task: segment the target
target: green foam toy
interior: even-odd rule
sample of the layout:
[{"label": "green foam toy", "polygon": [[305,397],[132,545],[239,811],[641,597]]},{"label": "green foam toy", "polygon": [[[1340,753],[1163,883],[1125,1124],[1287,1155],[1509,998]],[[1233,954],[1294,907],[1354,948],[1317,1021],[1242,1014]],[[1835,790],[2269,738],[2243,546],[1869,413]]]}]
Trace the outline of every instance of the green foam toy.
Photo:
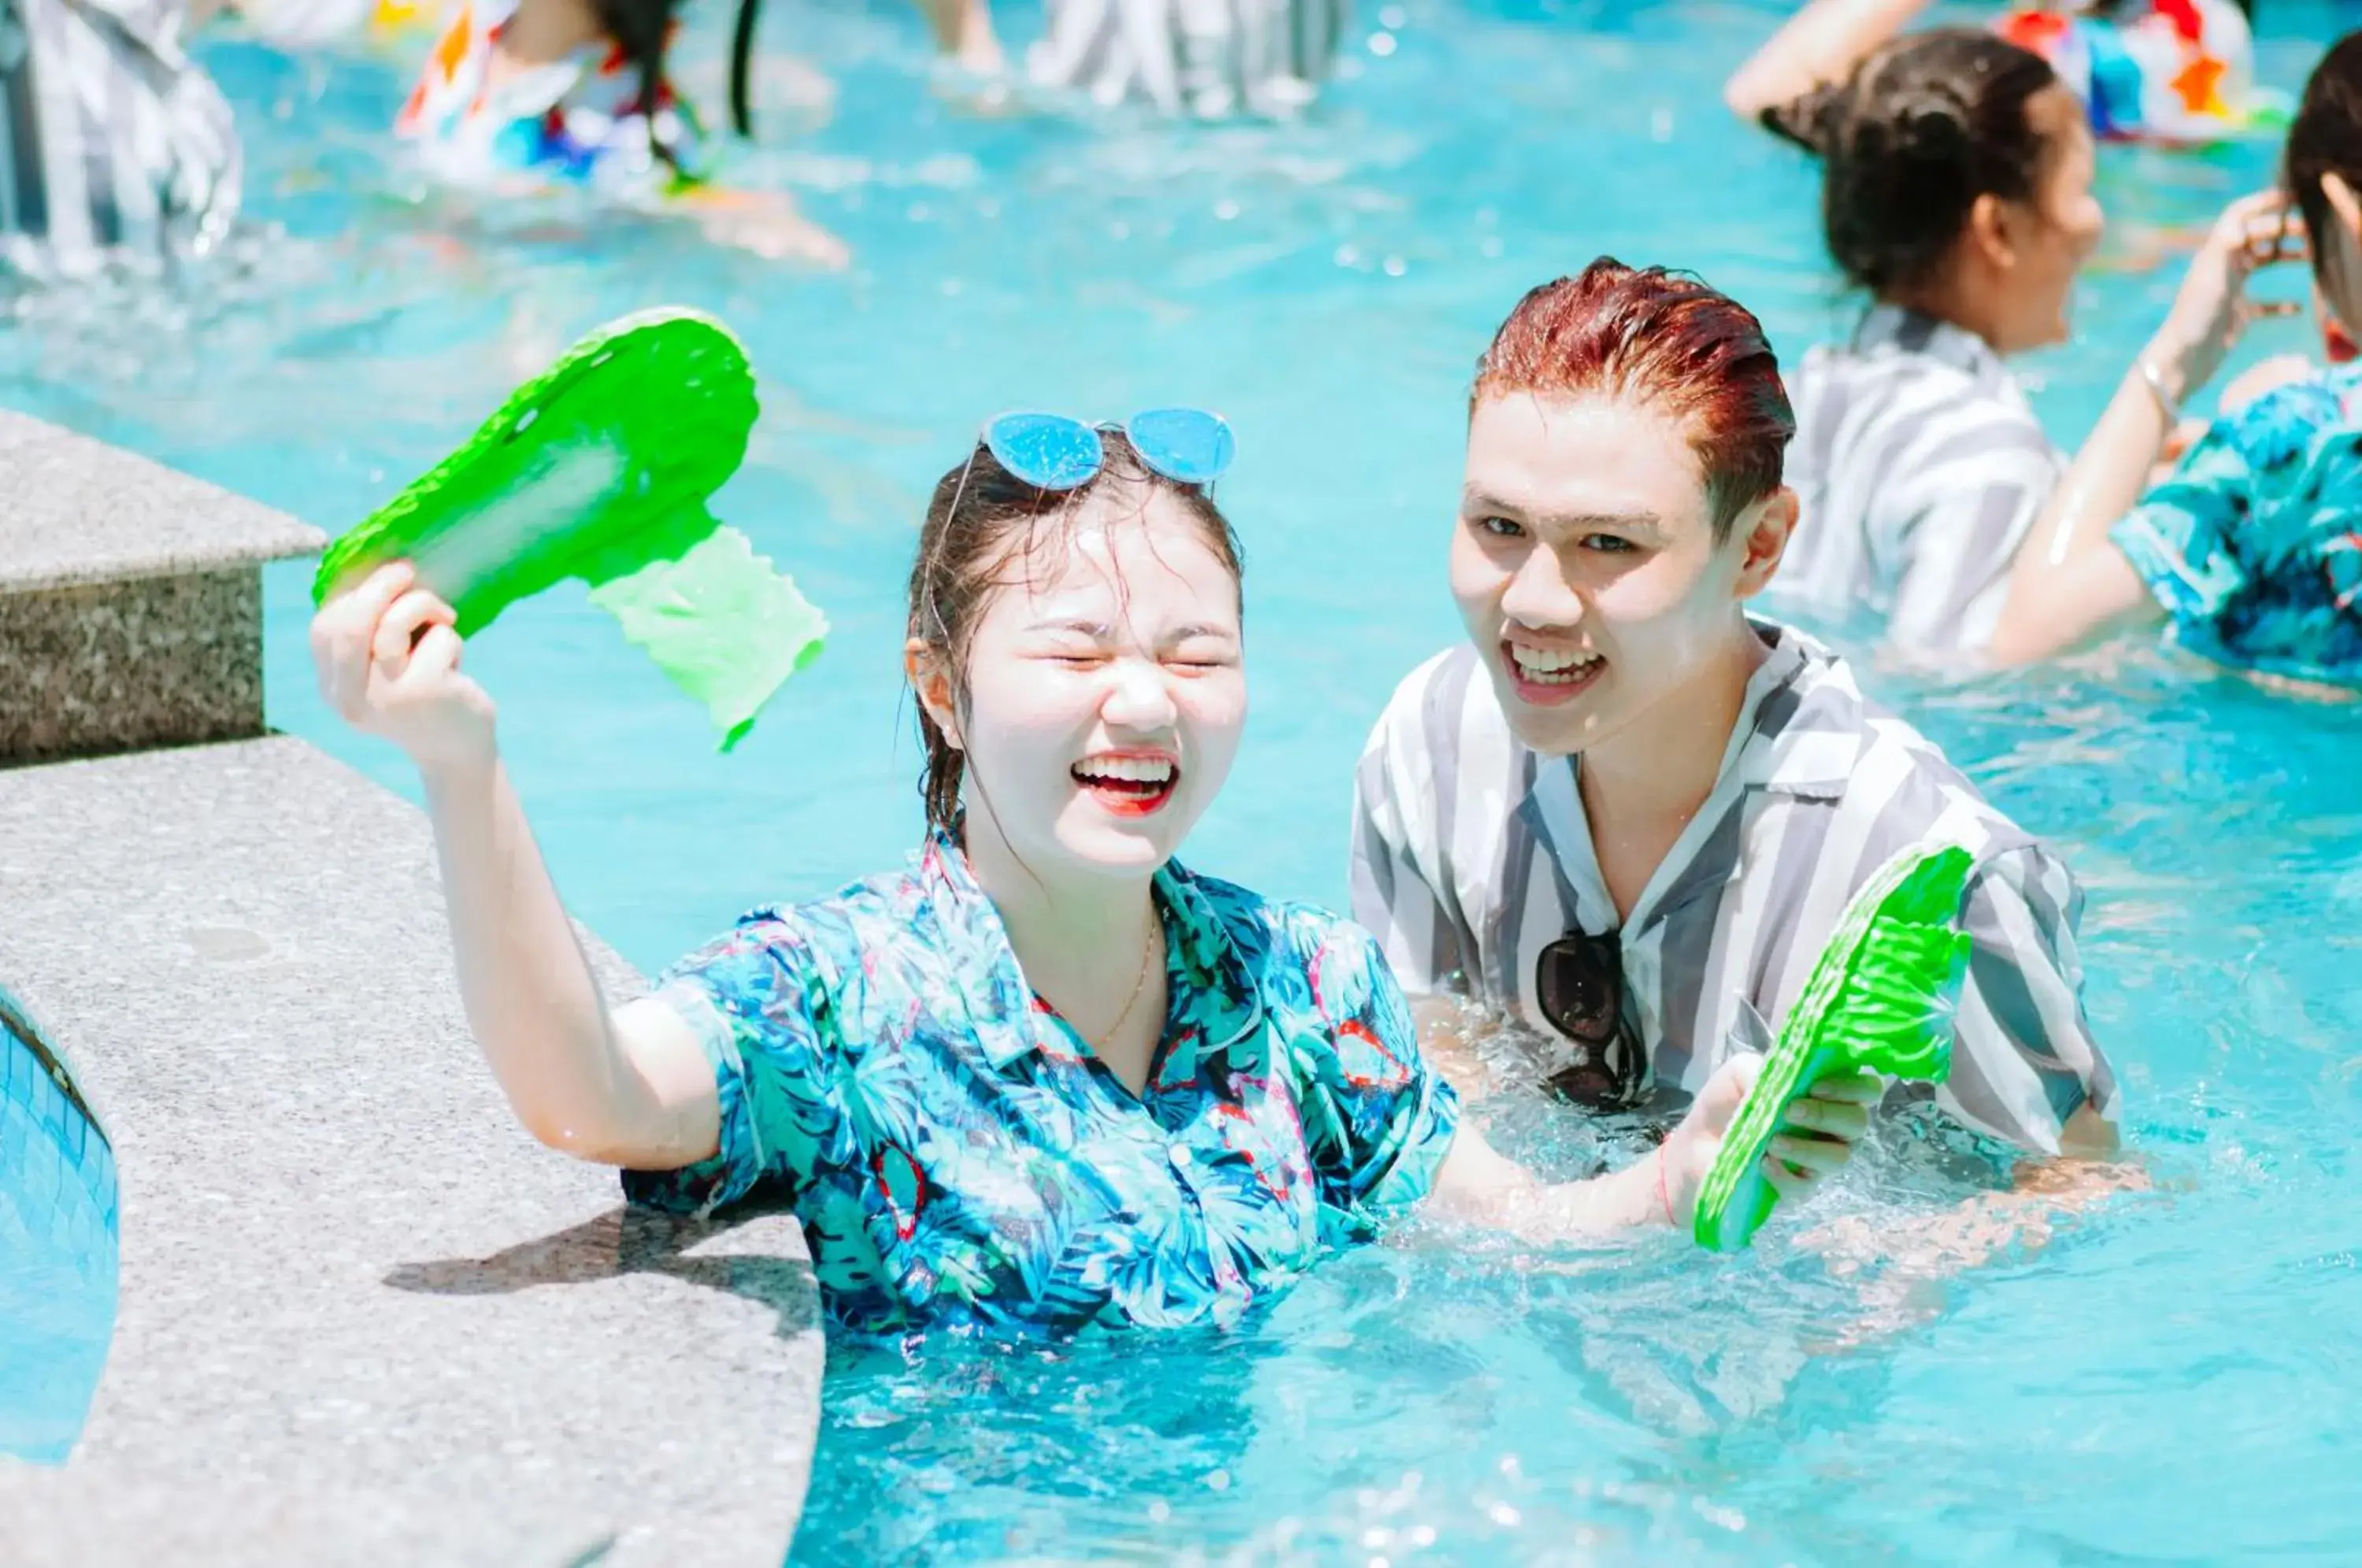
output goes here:
[{"label": "green foam toy", "polygon": [[460,636],[472,636],[513,602],[577,579],[680,690],[705,705],[729,751],[783,682],[821,651],[826,619],[735,530],[718,524],[706,503],[742,463],[758,407],[745,350],[719,322],[690,309],[666,308],[635,314],[597,329],[511,397],[458,450],[329,546],[313,584],[315,603],[386,561],[410,559],[423,585],[453,605]]},{"label": "green foam toy", "polygon": [[1942,999],[1963,973],[1971,943],[1955,925],[1974,862],[1962,848],[1921,846],[1888,860],[1852,900],[1806,982],[1753,1086],[1732,1121],[1698,1196],[1694,1220],[1694,1240],[1711,1251],[1743,1250],[1773,1210],[1780,1195],[1761,1175],[1760,1163],[1790,1105],[1821,1082],[1866,1069],[1897,1077],[1938,1082],[1948,1074],[1952,1035],[1941,1010]]}]

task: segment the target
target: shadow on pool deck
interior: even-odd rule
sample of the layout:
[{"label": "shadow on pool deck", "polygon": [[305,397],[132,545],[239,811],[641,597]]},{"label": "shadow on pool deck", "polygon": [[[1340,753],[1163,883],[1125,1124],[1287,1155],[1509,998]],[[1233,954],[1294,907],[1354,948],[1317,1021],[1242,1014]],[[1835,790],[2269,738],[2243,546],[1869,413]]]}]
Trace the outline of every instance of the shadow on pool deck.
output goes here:
[{"label": "shadow on pool deck", "polygon": [[758,1303],[778,1313],[779,1337],[790,1338],[809,1331],[819,1313],[816,1284],[810,1264],[768,1255],[687,1255],[691,1249],[759,1218],[740,1210],[723,1222],[621,1207],[566,1231],[510,1247],[487,1258],[443,1260],[403,1265],[387,1275],[385,1283],[398,1290],[452,1297],[499,1295],[542,1286],[578,1285],[640,1273],[660,1275]]},{"label": "shadow on pool deck", "polygon": [[[297,740],[273,738],[0,771],[0,973],[74,1055],[120,1161],[122,1283],[115,1344],[75,1459],[61,1471],[0,1467],[0,1561],[13,1567],[102,1562],[499,1564],[778,1563],[789,1540],[809,1472],[822,1352],[816,1297],[799,1227],[778,1211],[695,1220],[623,1209],[614,1173],[542,1150],[517,1125],[464,1027],[426,825],[417,811]],[[586,933],[585,945],[611,999],[633,994],[639,978]]]}]

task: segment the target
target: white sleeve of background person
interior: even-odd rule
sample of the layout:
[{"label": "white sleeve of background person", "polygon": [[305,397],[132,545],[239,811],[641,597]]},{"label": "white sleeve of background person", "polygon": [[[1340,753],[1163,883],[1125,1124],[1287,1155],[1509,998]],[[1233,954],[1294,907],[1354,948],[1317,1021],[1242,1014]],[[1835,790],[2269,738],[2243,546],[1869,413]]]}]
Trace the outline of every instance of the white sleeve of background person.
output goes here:
[{"label": "white sleeve of background person", "polygon": [[1098,102],[1113,104],[1129,92],[1131,70],[1116,0],[1051,0],[1046,8],[1043,36],[1028,50],[1027,62],[1030,79],[1044,87],[1086,91]]},{"label": "white sleeve of background person", "polygon": [[1989,645],[2004,603],[2014,558],[2060,478],[2057,457],[2038,429],[2014,418],[1998,417],[1930,431],[1921,447],[1894,467],[1894,491],[1888,501],[1901,525],[1893,547],[1899,563],[1887,640],[1904,649],[1970,653]]},{"label": "white sleeve of background person", "polygon": [[1813,351],[1800,390],[1798,437],[1789,459],[1802,510],[1798,528],[1772,587],[1782,600],[1842,619],[1865,603],[1882,614],[1891,608],[1893,578],[1893,451],[1959,395],[1959,381],[1949,374],[1932,376],[1915,356],[1860,357],[1823,345]]},{"label": "white sleeve of background person", "polygon": [[375,12],[376,0],[237,0],[237,12],[256,32],[272,44],[292,48],[307,48],[363,36]]},{"label": "white sleeve of background person", "polygon": [[[86,125],[83,102],[105,103],[114,95],[105,83],[110,68],[90,22],[60,4],[17,6],[31,61],[32,114],[41,161],[50,258],[58,269],[71,272],[86,266],[98,248],[87,180],[94,161],[86,157]],[[76,80],[92,72],[94,50],[100,76],[94,83]]]}]

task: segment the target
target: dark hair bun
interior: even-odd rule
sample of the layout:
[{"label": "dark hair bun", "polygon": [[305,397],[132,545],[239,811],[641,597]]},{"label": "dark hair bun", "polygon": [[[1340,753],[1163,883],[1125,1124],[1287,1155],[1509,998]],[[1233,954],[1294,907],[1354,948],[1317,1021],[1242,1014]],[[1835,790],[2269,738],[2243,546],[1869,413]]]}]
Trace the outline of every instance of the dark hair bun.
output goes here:
[{"label": "dark hair bun", "polygon": [[2035,194],[2047,151],[2027,116],[2028,102],[2058,80],[2042,58],[1981,30],[1948,28],[1908,36],[1871,54],[1845,83],[1816,92],[1766,118],[1774,130],[1816,150],[1824,162],[1824,229],[1831,257],[1851,282],[1879,294],[1925,282],[1945,261],[1981,195],[2026,201]]},{"label": "dark hair bun", "polygon": [[1908,160],[1944,164],[1965,161],[1970,150],[1971,139],[1964,105],[1950,93],[1923,93],[1898,105],[1896,119],[1896,154]]}]

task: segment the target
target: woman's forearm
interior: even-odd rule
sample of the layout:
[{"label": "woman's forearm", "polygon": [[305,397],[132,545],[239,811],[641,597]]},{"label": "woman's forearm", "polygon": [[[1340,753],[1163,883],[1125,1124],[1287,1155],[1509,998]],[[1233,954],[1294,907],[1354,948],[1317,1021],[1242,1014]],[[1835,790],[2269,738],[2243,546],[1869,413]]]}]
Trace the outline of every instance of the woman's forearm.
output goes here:
[{"label": "woman's forearm", "polygon": [[2018,662],[2080,643],[2119,620],[2160,613],[2127,586],[2137,581],[2108,534],[2139,500],[2185,400],[2213,377],[2253,315],[2268,312],[2246,300],[2246,288],[2257,267],[2284,262],[2301,252],[2286,194],[2268,190],[2233,202],[2224,210],[2191,262],[2166,321],[2127,373],[2016,556],[1992,651],[1999,662]]},{"label": "woman's forearm", "polygon": [[633,1062],[611,1022],[592,972],[545,866],[504,767],[496,760],[426,777],[426,787],[465,1009],[470,1029],[522,1122],[545,1144],[588,1159],[657,1166],[684,1165],[712,1151],[713,1112],[665,1104]]},{"label": "woman's forearm", "polygon": [[2175,420],[2168,401],[2177,406],[2183,391],[2169,380],[2180,374],[2171,356],[2153,354],[2143,360],[2165,385],[2161,394],[2137,365],[2125,379],[2036,521],[2013,562],[2006,599],[1989,649],[1999,664],[2024,663],[2079,646],[2104,631],[2157,613],[2153,602],[2109,538],[2110,529],[2134,507],[2146,489]]},{"label": "woman's forearm", "polygon": [[1683,1198],[1668,1184],[1662,1149],[1620,1170],[1581,1181],[1548,1184],[1491,1148],[1479,1133],[1462,1127],[1438,1176],[1432,1197],[1438,1211],[1538,1242],[1585,1239],[1645,1226],[1671,1223],[1669,1213]]},{"label": "woman's forearm", "polygon": [[1727,81],[1725,100],[1733,112],[1752,122],[1766,112],[1796,100],[1822,84],[1845,80],[1860,61],[1895,34],[1926,6],[1927,0],[1811,0]]},{"label": "woman's forearm", "polygon": [[1534,1239],[1573,1238],[1675,1223],[1672,1208],[1678,1200],[1669,1182],[1662,1146],[1645,1158],[1619,1170],[1584,1181],[1542,1185],[1531,1206],[1508,1216],[1511,1228]]}]

